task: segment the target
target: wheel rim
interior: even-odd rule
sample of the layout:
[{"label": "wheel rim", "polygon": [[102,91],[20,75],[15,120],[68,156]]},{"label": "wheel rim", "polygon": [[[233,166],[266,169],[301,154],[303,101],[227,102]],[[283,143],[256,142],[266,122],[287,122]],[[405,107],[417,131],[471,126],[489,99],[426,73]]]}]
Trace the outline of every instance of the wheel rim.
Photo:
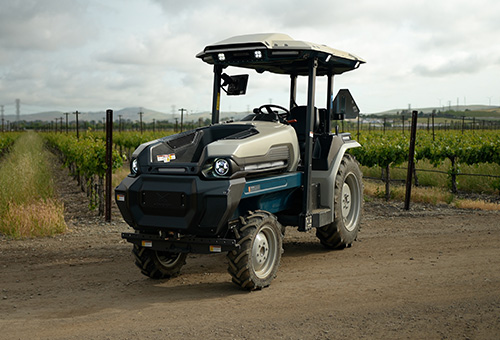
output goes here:
[{"label": "wheel rim", "polygon": [[252,252],[251,256],[252,260],[252,264],[256,275],[260,278],[266,278],[272,271],[276,257],[276,254],[278,241],[275,234],[273,233],[272,229],[265,225],[259,232],[256,236],[252,248]]},{"label": "wheel rim", "polygon": [[357,177],[353,173],[349,173],[346,177],[342,188],[341,199],[341,204],[342,216],[344,221],[344,225],[347,230],[351,231],[355,229],[359,217],[360,203],[360,186]]},{"label": "wheel rim", "polygon": [[157,250],[156,255],[158,260],[161,265],[167,268],[174,267],[181,256],[181,253],[160,252],[158,251]]}]

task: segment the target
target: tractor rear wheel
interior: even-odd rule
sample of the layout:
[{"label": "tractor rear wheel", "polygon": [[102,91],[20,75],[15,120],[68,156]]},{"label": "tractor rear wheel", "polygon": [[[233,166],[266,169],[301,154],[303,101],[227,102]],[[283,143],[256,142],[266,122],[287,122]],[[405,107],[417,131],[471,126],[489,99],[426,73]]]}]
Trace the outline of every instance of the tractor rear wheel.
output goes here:
[{"label": "tractor rear wheel", "polygon": [[178,275],[183,264],[184,266],[187,255],[186,253],[174,253],[162,251],[158,251],[134,245],[133,248],[133,252],[136,266],[141,269],[142,274],[154,279],[164,279],[174,277]]},{"label": "tractor rear wheel", "polygon": [[245,217],[240,217],[240,223],[238,227],[235,231],[237,241],[240,246],[237,250],[232,251],[227,254],[229,264],[228,271],[231,275],[234,283],[247,290],[257,290],[269,286],[276,275],[280,262],[283,250],[282,245],[282,240],[283,236],[281,227],[275,216],[265,211],[256,211]]},{"label": "tractor rear wheel", "polygon": [[334,221],[328,225],[317,229],[316,234],[322,244],[329,249],[342,249],[346,247],[350,247],[355,240],[360,229],[360,223],[362,211],[363,199],[363,189],[362,174],[358,163],[352,155],[345,154],[342,160],[335,178],[334,209]]}]

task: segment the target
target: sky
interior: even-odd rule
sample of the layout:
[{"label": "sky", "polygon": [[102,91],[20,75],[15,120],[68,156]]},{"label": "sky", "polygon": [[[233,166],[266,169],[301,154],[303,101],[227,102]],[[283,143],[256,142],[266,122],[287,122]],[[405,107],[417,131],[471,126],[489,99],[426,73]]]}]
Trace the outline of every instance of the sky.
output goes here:
[{"label": "sky", "polygon": [[[4,115],[16,114],[15,99],[21,99],[21,114],[49,111],[97,111],[130,107],[141,107],[167,113],[183,108],[191,112],[210,111],[213,68],[194,56],[206,46],[236,35],[270,32],[286,33],[295,39],[322,44],[352,53],[367,61],[357,69],[334,78],[335,90],[349,88],[363,114],[399,109],[479,104],[500,106],[500,2],[496,0],[383,0],[379,1],[299,0],[214,1],[184,0],[0,0],[0,105],[4,105]],[[246,97],[221,98],[221,111],[245,111],[269,102],[287,106],[289,77],[266,74],[262,76],[251,70],[230,69],[229,74],[250,73]],[[298,104],[305,104],[305,84],[299,83]],[[316,91],[323,92],[326,88],[326,79],[319,79]],[[316,99],[319,107],[325,100],[319,93]]]}]

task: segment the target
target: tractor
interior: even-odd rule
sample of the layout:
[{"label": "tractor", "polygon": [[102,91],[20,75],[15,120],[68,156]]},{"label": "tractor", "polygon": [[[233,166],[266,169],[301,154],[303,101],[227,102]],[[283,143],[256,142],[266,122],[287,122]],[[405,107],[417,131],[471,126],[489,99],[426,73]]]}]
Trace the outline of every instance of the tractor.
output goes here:
[{"label": "tractor", "polygon": [[[348,89],[342,89],[333,97],[333,77],[358,68],[365,61],[357,56],[319,44],[295,40],[284,34],[273,33],[236,36],[205,47],[196,57],[213,66],[213,83],[211,125],[168,136],[140,145],[133,153],[130,163],[130,174],[115,188],[115,200],[124,219],[135,231],[122,233],[122,237],[132,244],[135,263],[144,275],[154,279],[165,279],[178,275],[189,253],[207,254],[227,253],[228,271],[233,282],[245,290],[257,290],[268,286],[277,274],[283,251],[285,228],[294,227],[303,232],[314,229],[321,244],[328,249],[342,249],[351,246],[358,236],[363,205],[363,182],[359,164],[347,150],[362,146],[347,133],[340,133],[334,122],[359,116],[359,109]],[[239,121],[220,121],[220,106],[221,96],[245,96],[249,82],[249,74],[228,75],[227,71],[235,68],[288,76],[290,80],[289,103],[282,106],[269,103],[259,105]],[[316,82],[318,77],[327,77],[325,108],[315,106]],[[303,106],[297,103],[297,82],[300,76],[307,80],[307,94]]]}]

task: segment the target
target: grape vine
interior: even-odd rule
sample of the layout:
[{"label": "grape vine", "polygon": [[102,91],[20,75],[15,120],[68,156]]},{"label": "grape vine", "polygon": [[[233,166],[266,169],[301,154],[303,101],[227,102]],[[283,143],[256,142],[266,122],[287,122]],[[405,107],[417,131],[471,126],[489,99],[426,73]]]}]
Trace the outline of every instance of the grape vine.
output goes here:
[{"label": "grape vine", "polygon": [[[430,133],[420,131],[417,135],[415,157],[417,161],[425,159],[435,166],[441,165],[447,158],[451,163],[448,174],[452,191],[456,192],[457,176],[460,172],[460,164],[470,165],[484,163],[494,163],[500,165],[500,134],[495,131],[475,131],[475,133],[463,134],[459,132],[441,131],[436,134],[434,141]],[[389,166],[397,166],[408,160],[409,137],[396,132],[383,134],[379,133],[361,134],[359,140],[363,147],[351,150],[361,164],[368,167],[379,166],[388,171]]]},{"label": "grape vine", "polygon": [[[90,199],[90,208],[93,209],[97,207],[100,215],[104,214],[104,178],[107,167],[105,158],[106,154],[105,143],[103,136],[91,133],[86,133],[78,139],[72,135],[50,133],[44,135],[46,141],[49,146],[58,153],[65,166],[69,168],[70,172],[77,180],[83,191],[85,191]],[[118,150],[113,150],[112,157],[112,170],[114,171],[123,166],[123,160]]]}]

